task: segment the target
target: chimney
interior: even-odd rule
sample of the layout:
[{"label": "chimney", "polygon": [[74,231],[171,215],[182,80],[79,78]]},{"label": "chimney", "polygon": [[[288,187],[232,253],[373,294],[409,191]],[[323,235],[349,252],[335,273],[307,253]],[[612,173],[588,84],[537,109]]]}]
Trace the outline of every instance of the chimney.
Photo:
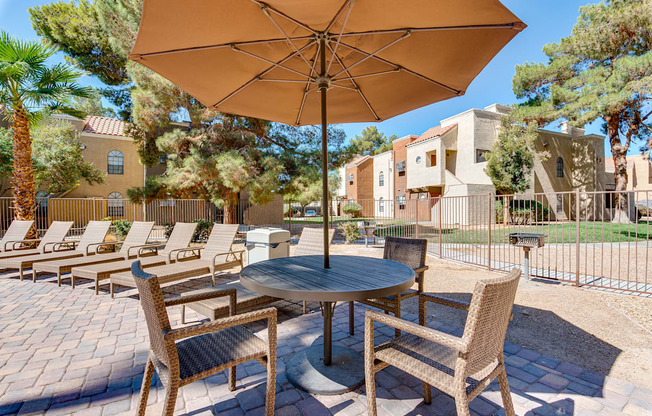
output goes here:
[{"label": "chimney", "polygon": [[572,137],[577,137],[584,136],[585,134],[585,129],[581,127],[572,127],[568,121],[565,121],[561,123],[561,132],[567,134],[568,134]]}]

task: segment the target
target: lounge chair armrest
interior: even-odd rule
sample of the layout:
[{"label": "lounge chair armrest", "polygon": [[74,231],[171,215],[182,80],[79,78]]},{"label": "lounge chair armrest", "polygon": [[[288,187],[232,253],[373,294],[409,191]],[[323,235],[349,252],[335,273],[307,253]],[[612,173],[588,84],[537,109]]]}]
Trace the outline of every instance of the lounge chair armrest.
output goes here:
[{"label": "lounge chair armrest", "polygon": [[[216,261],[219,256],[226,256],[227,261],[229,255],[233,255],[234,259],[240,261],[242,266],[242,257],[245,250],[234,250],[236,251],[231,251],[222,253],[218,253],[213,256],[212,263],[214,267],[216,265]],[[240,254],[237,257],[236,254]]]},{"label": "lounge chair armrest", "polygon": [[16,245],[24,244],[25,243],[36,243],[42,241],[41,239],[23,239],[25,240],[21,240],[7,241],[4,246],[4,251],[7,251],[7,246],[11,244],[11,246],[10,250],[17,250]]},{"label": "lounge chair armrest", "polygon": [[426,302],[431,302],[451,307],[467,311],[469,310],[470,304],[466,302],[460,301],[455,300],[443,297],[435,296],[431,294],[421,293],[419,296],[419,301],[420,305]]},{"label": "lounge chair armrest", "polygon": [[165,244],[153,243],[152,244],[136,245],[129,247],[127,253],[127,257],[131,257],[132,256],[131,251],[133,250],[137,250],[136,255],[137,257],[141,257],[142,251],[150,249],[154,249],[155,252],[158,253],[158,249],[165,246]]},{"label": "lounge chair armrest", "polygon": [[[51,251],[54,252],[59,251],[63,251],[75,249],[75,248],[78,243],[78,241],[74,240],[63,240],[65,241],[52,242],[48,242],[44,243],[42,247],[42,251],[45,252],[50,245],[52,246]],[[69,246],[66,248],[62,249],[63,246]]]},{"label": "lounge chair armrest", "polygon": [[89,244],[86,248],[85,255],[89,255],[90,253],[90,249],[91,247],[95,247],[93,251],[97,254],[102,247],[114,246],[118,244],[121,244],[125,241],[117,241],[113,242],[109,242],[93,243]]},{"label": "lounge chair armrest", "polygon": [[440,331],[382,313],[372,310],[365,311],[365,328],[372,328],[373,322],[378,322],[420,337],[429,341],[437,343],[462,353],[468,352],[468,344],[466,340]]},{"label": "lounge chair armrest", "polygon": [[188,303],[196,302],[214,298],[230,296],[229,303],[230,315],[232,315],[235,310],[235,306],[237,302],[237,289],[226,289],[224,290],[212,290],[201,293],[199,293],[188,295],[183,295],[165,299],[165,306],[167,307],[181,305]]},{"label": "lounge chair armrest", "polygon": [[171,257],[172,253],[176,254],[175,255],[175,262],[179,261],[179,254],[189,251],[195,251],[199,252],[205,248],[205,246],[199,246],[197,247],[189,247],[177,249],[171,251],[168,256],[168,264],[172,262]]},{"label": "lounge chair armrest", "polygon": [[[261,320],[268,320],[268,330],[270,340],[276,339],[276,332],[277,312],[276,308],[270,307],[223,318],[208,322],[184,327],[170,330],[164,334],[164,338],[172,340],[178,340],[197,335],[205,334],[232,327]],[[274,336],[271,336],[272,331]]]}]

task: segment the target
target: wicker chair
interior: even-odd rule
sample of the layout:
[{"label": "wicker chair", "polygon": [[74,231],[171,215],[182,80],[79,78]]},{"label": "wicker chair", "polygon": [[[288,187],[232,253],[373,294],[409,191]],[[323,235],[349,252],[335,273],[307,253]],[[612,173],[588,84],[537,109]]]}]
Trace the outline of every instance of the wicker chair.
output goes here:
[{"label": "wicker chair", "polygon": [[[431,402],[430,385],[454,397],[458,415],[470,415],[468,404],[488,386],[493,379],[497,377],[506,415],[515,415],[510,394],[503,356],[503,347],[508,324],[521,272],[514,268],[508,275],[499,278],[480,281],[476,284],[470,304],[440,298],[427,294],[419,294],[420,325],[393,317],[371,310],[365,312],[365,367],[368,414],[373,416],[377,414],[374,376],[376,372],[390,365],[398,368],[422,380],[425,404]],[[462,338],[425,327],[427,301],[468,310],[466,323]],[[403,330],[406,334],[380,345],[374,347],[374,321]]]},{"label": "wicker chair", "polygon": [[[141,305],[144,311],[150,339],[150,350],[142,385],[137,414],[144,415],[155,368],[166,391],[163,415],[173,415],[178,389],[183,386],[229,368],[229,390],[235,390],[235,366],[242,363],[255,359],[267,368],[267,383],[265,413],[269,416],[273,415],[275,403],[277,315],[275,308],[268,308],[224,318],[209,322],[172,329],[169,320],[166,307],[221,296],[229,296],[231,310],[235,310],[236,298],[235,290],[207,293],[200,295],[178,297],[164,300],[157,276],[144,272],[139,261],[135,261],[131,269],[138,289]],[[268,342],[266,342],[244,327],[242,324],[267,319]]]},{"label": "wicker chair", "polygon": [[[414,269],[415,273],[415,279],[418,285],[418,290],[410,289],[398,294],[377,299],[371,299],[358,302],[360,303],[381,309],[387,313],[393,313],[395,317],[401,318],[401,304],[402,300],[416,296],[423,292],[424,288],[424,272],[429,269],[425,264],[427,249],[427,239],[412,239],[393,237],[386,237],[384,248],[383,258],[404,264]],[[349,330],[351,335],[354,335],[354,302],[349,302]],[[400,330],[396,329],[395,333],[397,337],[401,334]]]},{"label": "wicker chair", "polygon": [[[315,255],[323,254],[324,250],[323,235],[323,228],[303,228],[300,238],[294,252],[294,256]],[[330,228],[329,233],[329,244],[331,244],[334,236],[335,230]],[[307,303],[304,299],[303,304],[303,314],[306,314],[307,310]]]}]

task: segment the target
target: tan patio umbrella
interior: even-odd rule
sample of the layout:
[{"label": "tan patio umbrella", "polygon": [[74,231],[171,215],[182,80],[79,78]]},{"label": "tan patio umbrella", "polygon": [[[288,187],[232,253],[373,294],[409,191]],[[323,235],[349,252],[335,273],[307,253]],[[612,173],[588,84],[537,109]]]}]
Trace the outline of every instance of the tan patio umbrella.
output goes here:
[{"label": "tan patio umbrella", "polygon": [[265,3],[255,0],[144,0],[142,18],[137,40],[129,58],[146,66],[168,79],[205,104],[220,111],[296,125],[322,124],[324,240],[324,264],[328,267],[328,231],[327,150],[326,123],[377,122],[435,102],[462,95],[470,83],[493,57],[526,25],[496,0],[271,0]]}]

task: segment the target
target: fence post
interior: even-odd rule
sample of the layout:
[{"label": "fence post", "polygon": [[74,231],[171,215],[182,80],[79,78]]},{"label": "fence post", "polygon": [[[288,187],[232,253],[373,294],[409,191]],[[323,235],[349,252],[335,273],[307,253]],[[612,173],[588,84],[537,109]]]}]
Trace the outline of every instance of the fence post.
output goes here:
[{"label": "fence post", "polygon": [[443,220],[442,211],[443,199],[443,195],[440,195],[438,199],[439,211],[439,250],[440,258],[444,258],[443,252],[442,233],[443,226],[442,228]]},{"label": "fence post", "polygon": [[415,208],[416,213],[415,214],[416,218],[415,229],[415,238],[419,238],[419,204],[420,200],[418,195],[416,201],[416,210]]},{"label": "fence post", "polygon": [[579,287],[580,285],[579,277],[580,273],[580,193],[579,189],[576,189],[575,198],[576,208],[575,206],[576,238],[576,245],[575,243],[576,251],[576,279],[575,285]]},{"label": "fence post", "polygon": [[492,246],[491,248],[492,236],[492,219],[493,211],[492,206],[493,204],[492,195],[493,194],[489,193],[488,198],[488,262],[487,267],[490,272],[492,268],[491,265],[491,254]]},{"label": "fence post", "polygon": [[292,231],[292,202],[290,199],[288,202],[288,206],[289,224],[289,231],[291,237]]}]

